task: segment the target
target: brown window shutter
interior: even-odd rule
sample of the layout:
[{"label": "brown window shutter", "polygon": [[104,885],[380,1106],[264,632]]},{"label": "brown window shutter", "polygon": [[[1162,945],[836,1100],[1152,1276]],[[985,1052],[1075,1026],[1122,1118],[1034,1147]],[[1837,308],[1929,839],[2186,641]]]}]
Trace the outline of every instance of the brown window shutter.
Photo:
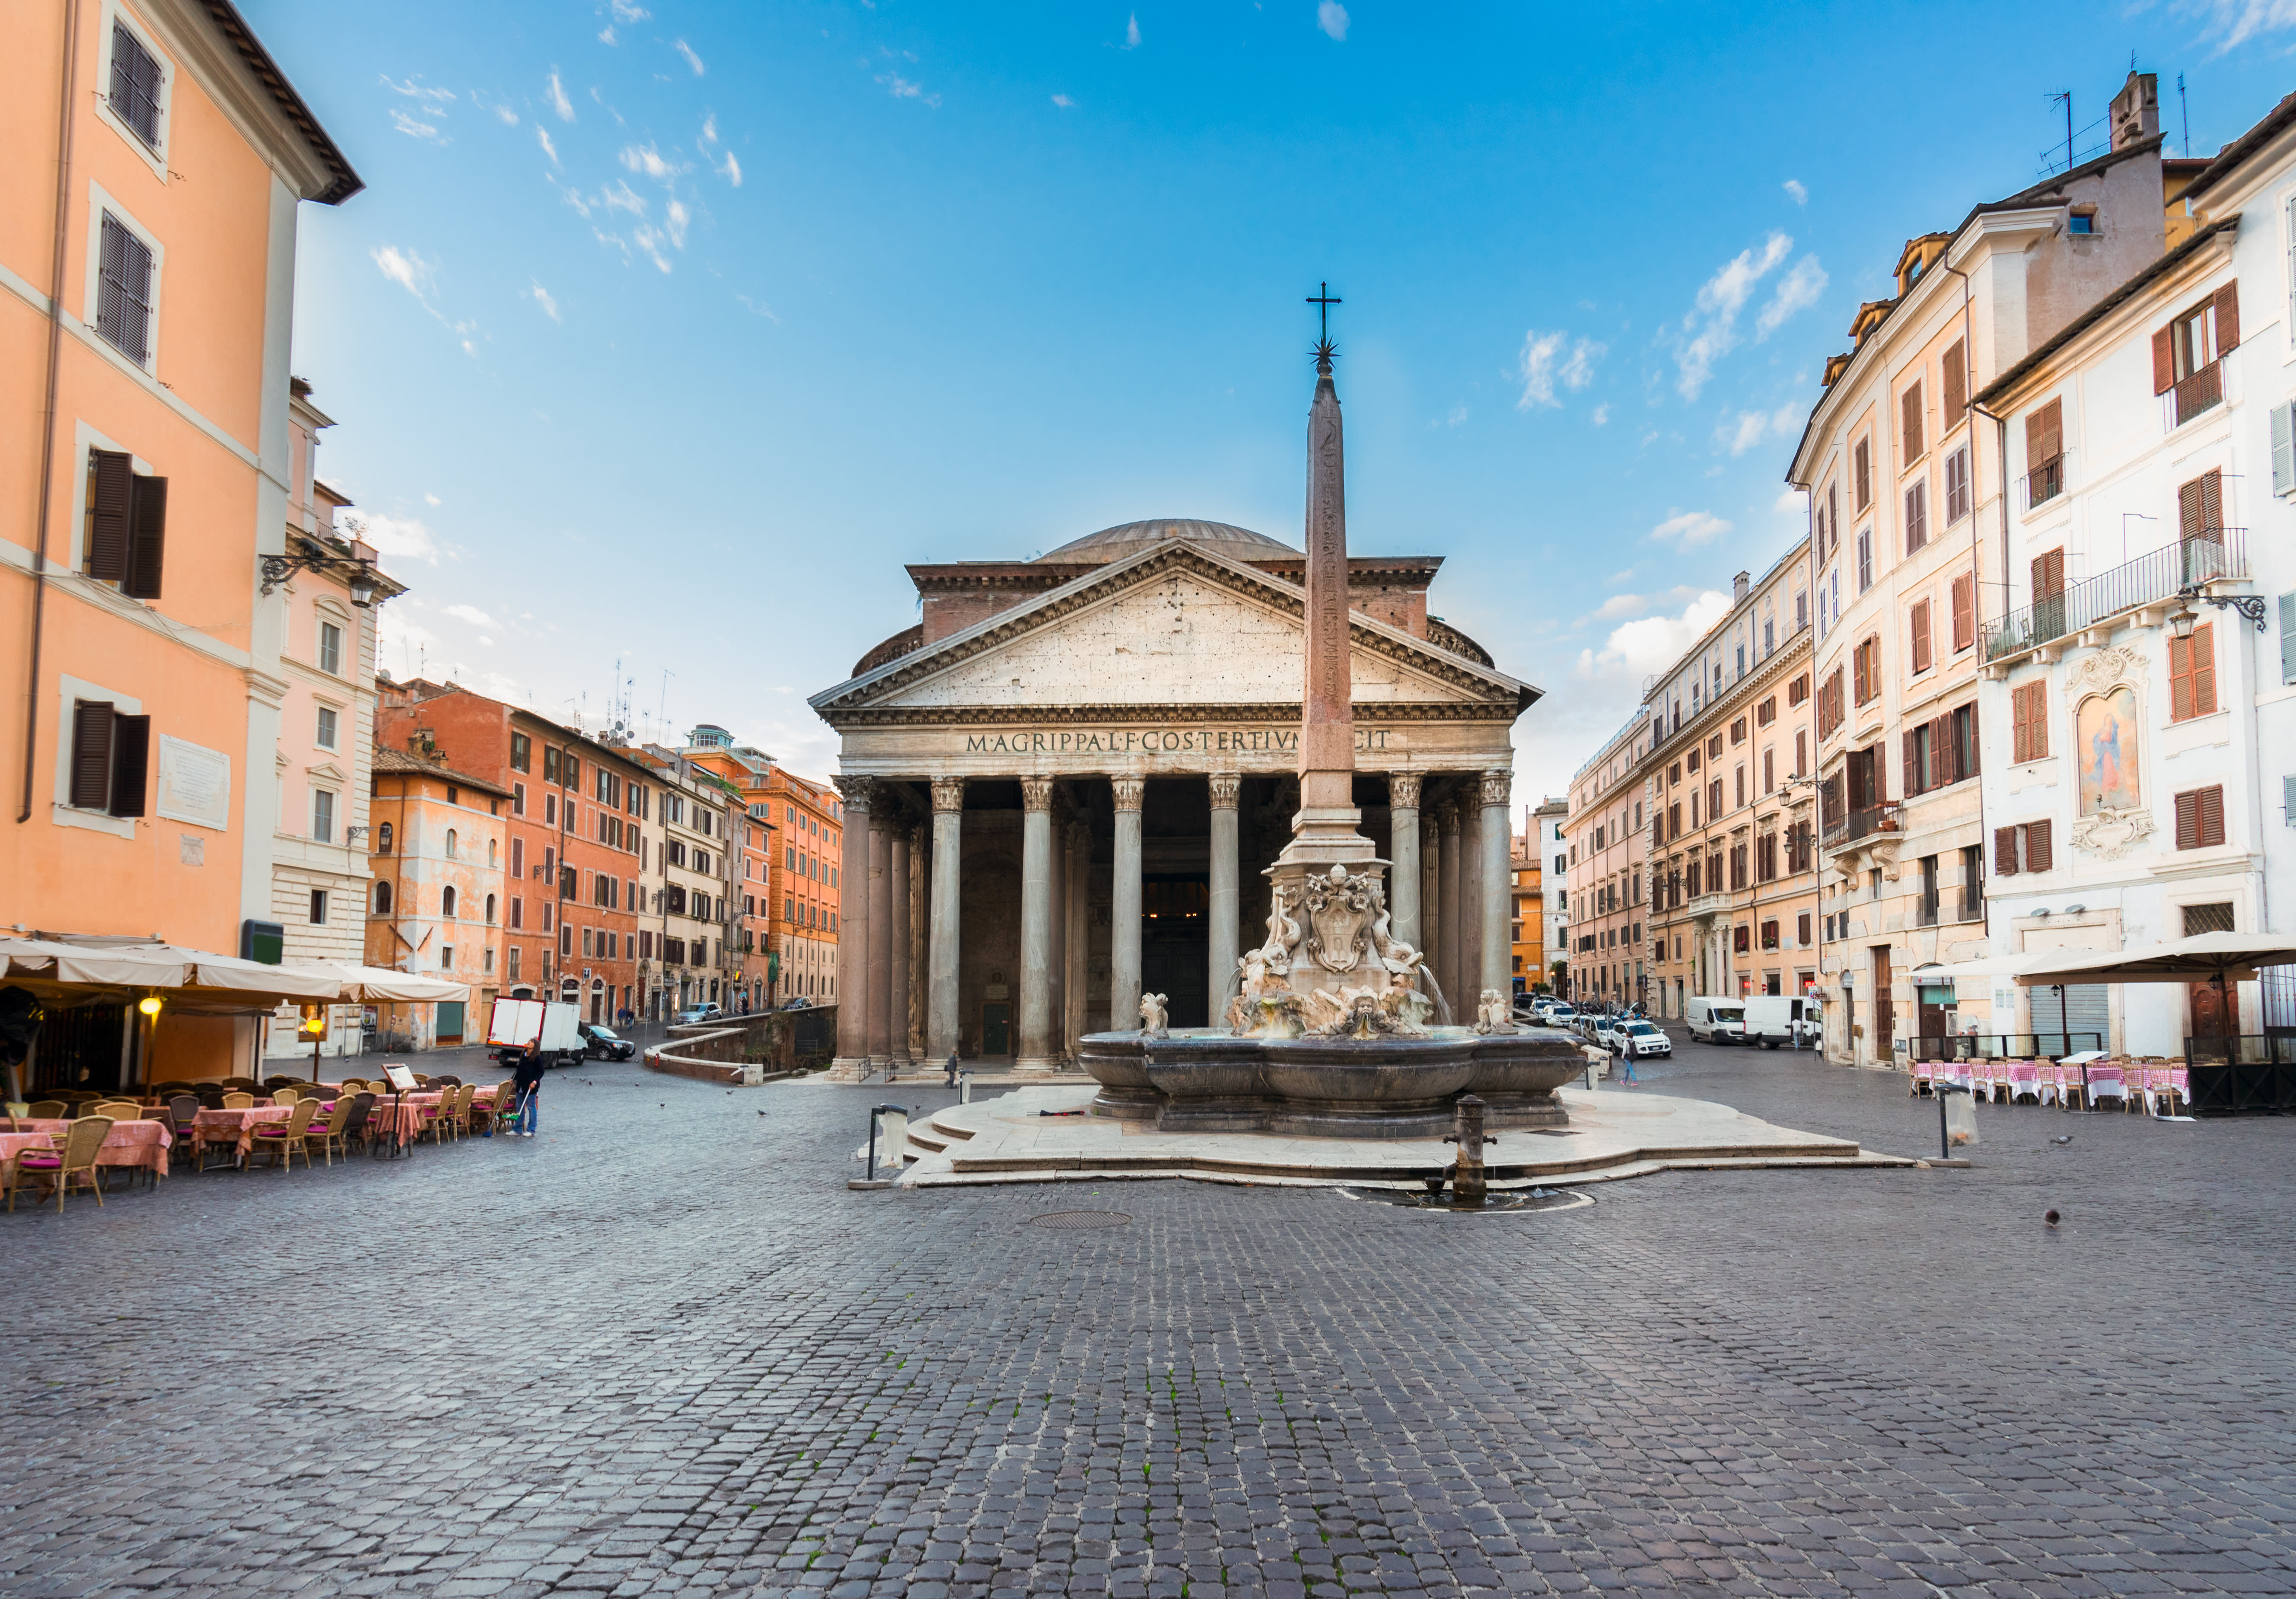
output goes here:
[{"label": "brown window shutter", "polygon": [[2196,479],[2179,485],[2177,491],[2178,500],[2180,537],[2187,540],[2196,537],[2202,523],[2202,481]]},{"label": "brown window shutter", "polygon": [[145,792],[148,783],[152,718],[148,716],[118,716],[113,718],[113,748],[109,813],[117,817],[140,817],[145,815]]},{"label": "brown window shutter", "polygon": [[2199,840],[2199,810],[2197,791],[2187,791],[2175,795],[2176,822],[2176,848],[2181,850],[2197,848]]},{"label": "brown window shutter", "polygon": [[1995,859],[1994,867],[1995,874],[2003,876],[2016,874],[2019,869],[2016,844],[2016,829],[2011,825],[1995,829],[1994,841]]},{"label": "brown window shutter", "polygon": [[2188,720],[2193,715],[2192,641],[2171,636],[2169,641],[2169,651],[2172,721]]},{"label": "brown window shutter", "polygon": [[86,570],[91,577],[117,582],[127,576],[134,485],[132,458],[125,453],[92,450]]},{"label": "brown window shutter", "polygon": [[1973,609],[1972,580],[1965,577],[1956,578],[1952,584],[1951,595],[1953,647],[1956,652],[1970,647],[1973,642]]},{"label": "brown window shutter", "polygon": [[122,592],[129,596],[150,601],[161,597],[168,480],[160,477],[136,477],[133,481],[130,545]]},{"label": "brown window shutter", "polygon": [[1967,381],[1965,341],[1956,341],[1946,353],[1943,363],[1943,413],[1940,422],[1941,430],[1949,430],[1959,423],[1967,408]]},{"label": "brown window shutter", "polygon": [[1931,663],[1931,603],[1925,600],[1916,603],[1911,610],[1910,639],[1913,671],[1918,673],[1927,670]]},{"label": "brown window shutter", "polygon": [[2220,785],[2212,785],[2197,792],[2198,829],[2200,844],[2203,847],[2221,846],[2225,841],[2223,809],[2223,791]]},{"label": "brown window shutter", "polygon": [[2031,570],[2033,597],[2036,603],[2058,597],[2063,591],[2064,553],[2061,548],[2043,554],[2031,562]]},{"label": "brown window shutter", "polygon": [[98,810],[107,809],[110,791],[114,710],[111,701],[74,701],[70,783],[70,803],[74,808]]},{"label": "brown window shutter", "polygon": [[1916,734],[1910,729],[1901,734],[1902,754],[1903,794],[1909,799],[1922,792],[1918,768]]},{"label": "brown window shutter", "polygon": [[2026,824],[2026,869],[2035,873],[2047,873],[2053,866],[2052,835],[2053,823],[2047,819]]},{"label": "brown window shutter", "polygon": [[1923,454],[1923,400],[1921,385],[1917,382],[1901,396],[1901,439],[1905,460],[1910,462]]},{"label": "brown window shutter", "polygon": [[1967,736],[1965,747],[1966,769],[1959,775],[1964,777],[1974,777],[1981,775],[1981,726],[1979,701],[1972,701],[1966,709],[1967,725]]},{"label": "brown window shutter", "polygon": [[2013,762],[2021,763],[2030,760],[2029,699],[2027,687],[2021,686],[2012,690],[2012,723]]},{"label": "brown window shutter", "polygon": [[1964,775],[1956,769],[1953,739],[1953,718],[1950,712],[1931,722],[1931,787],[1942,787],[1956,781]]},{"label": "brown window shutter", "polygon": [[2189,644],[2188,666],[2191,685],[2190,694],[2191,706],[2190,716],[2200,717],[2213,714],[2218,709],[2214,678],[2212,624],[2201,624],[2195,627]]},{"label": "brown window shutter", "polygon": [[2241,339],[2236,282],[2224,285],[2214,296],[2215,316],[2216,353],[2219,359],[2239,343]]},{"label": "brown window shutter", "polygon": [[2220,471],[2211,470],[2198,479],[2201,521],[2199,529],[2202,535],[2221,531],[2223,525],[2222,497],[2222,476]]},{"label": "brown window shutter", "polygon": [[2153,333],[2152,345],[2153,385],[2156,396],[2168,391],[2175,385],[2173,340],[2171,330],[2164,326]]}]

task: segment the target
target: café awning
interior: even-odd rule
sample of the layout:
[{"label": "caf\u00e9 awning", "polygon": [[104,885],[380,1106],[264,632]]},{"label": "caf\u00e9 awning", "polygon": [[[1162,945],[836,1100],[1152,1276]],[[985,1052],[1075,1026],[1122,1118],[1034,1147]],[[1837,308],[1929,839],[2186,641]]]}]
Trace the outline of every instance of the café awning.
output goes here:
[{"label": "caf\u00e9 awning", "polygon": [[2296,964],[2296,936],[2217,931],[2117,952],[2081,951],[2054,952],[2057,957],[2016,975],[2020,986],[2035,987],[2096,983],[2212,982],[2226,983],[2255,980],[2258,968]]}]

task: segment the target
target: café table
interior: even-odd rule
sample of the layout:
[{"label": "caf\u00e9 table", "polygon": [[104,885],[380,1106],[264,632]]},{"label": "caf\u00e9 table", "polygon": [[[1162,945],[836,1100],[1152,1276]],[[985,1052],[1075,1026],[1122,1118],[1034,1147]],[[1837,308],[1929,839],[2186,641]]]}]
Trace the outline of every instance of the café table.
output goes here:
[{"label": "caf\u00e9 table", "polygon": [[[168,1174],[168,1149],[175,1141],[166,1124],[156,1120],[116,1121],[97,1155],[98,1166],[146,1169],[155,1180]],[[32,1147],[62,1148],[64,1136],[72,1123],[65,1119],[15,1119],[12,1132],[0,1133],[0,1167],[11,1166],[22,1149]]]}]

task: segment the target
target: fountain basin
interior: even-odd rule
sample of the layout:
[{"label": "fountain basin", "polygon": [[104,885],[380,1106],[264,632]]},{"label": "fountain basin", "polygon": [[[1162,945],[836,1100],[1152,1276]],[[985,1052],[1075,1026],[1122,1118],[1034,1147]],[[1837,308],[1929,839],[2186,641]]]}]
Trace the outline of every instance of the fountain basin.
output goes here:
[{"label": "fountain basin", "polygon": [[1574,1036],[1545,1028],[1480,1036],[1467,1028],[1444,1028],[1426,1037],[1238,1038],[1224,1029],[1177,1029],[1161,1038],[1137,1032],[1090,1034],[1082,1040],[1080,1065],[1102,1086],[1090,1108],[1093,1115],[1148,1123],[1162,1132],[1259,1133],[1351,1138],[1426,1139],[1452,1130],[1456,1099],[1471,1092],[1486,1102],[1485,1124],[1493,1128],[1562,1126],[1569,1119],[1554,1090],[1584,1072],[1585,1058]]}]

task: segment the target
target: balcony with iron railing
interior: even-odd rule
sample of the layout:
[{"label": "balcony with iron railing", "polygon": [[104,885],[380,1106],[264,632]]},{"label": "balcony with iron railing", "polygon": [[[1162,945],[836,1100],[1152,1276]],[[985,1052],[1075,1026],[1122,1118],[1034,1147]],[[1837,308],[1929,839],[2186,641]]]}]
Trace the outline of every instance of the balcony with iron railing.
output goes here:
[{"label": "balcony with iron railing", "polygon": [[1894,834],[1899,831],[1901,806],[1898,802],[1885,801],[1879,804],[1853,810],[1826,824],[1823,837],[1824,848],[1829,852],[1852,846],[1869,837],[1880,834]]},{"label": "balcony with iron railing", "polygon": [[2248,578],[2244,529],[2208,529],[2038,600],[1984,626],[1984,660],[1993,661],[2030,651],[2143,606],[2167,602],[2185,587]]}]

